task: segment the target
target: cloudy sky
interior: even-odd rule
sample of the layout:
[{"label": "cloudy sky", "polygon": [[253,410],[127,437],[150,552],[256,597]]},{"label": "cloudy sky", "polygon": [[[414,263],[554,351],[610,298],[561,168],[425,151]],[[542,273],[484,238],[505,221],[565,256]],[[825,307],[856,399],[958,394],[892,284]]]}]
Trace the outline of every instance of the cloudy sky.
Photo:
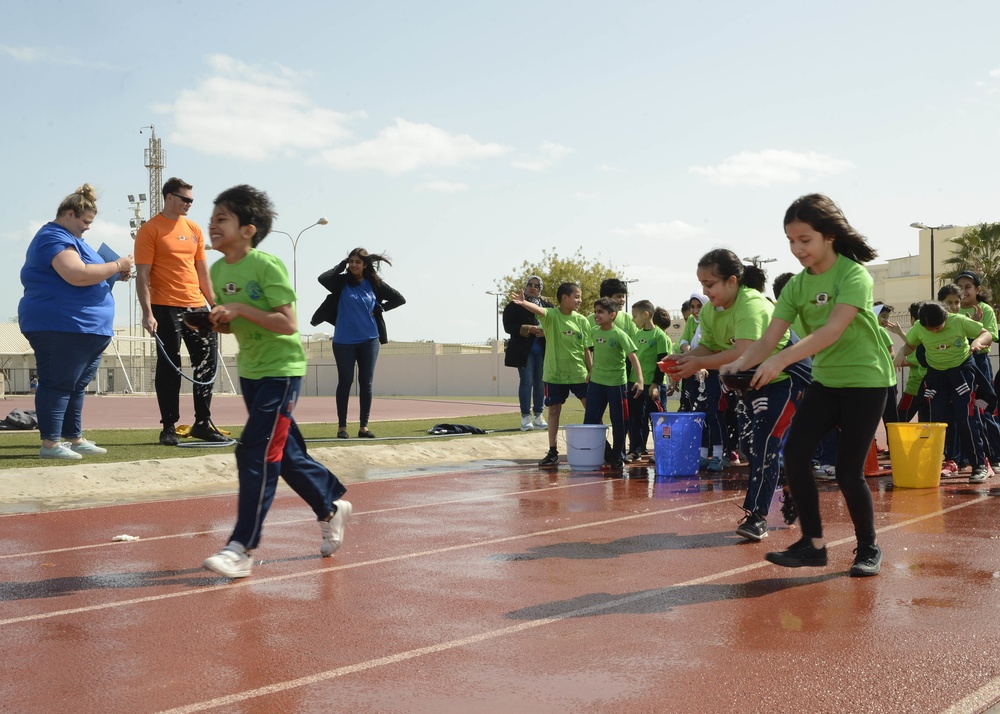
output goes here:
[{"label": "cloudy sky", "polygon": [[[633,284],[633,295],[674,309],[696,288],[695,265],[702,253],[719,246],[770,259],[771,276],[798,266],[789,256],[780,223],[787,204],[803,193],[820,191],[831,195],[886,259],[917,251],[913,222],[964,224],[1000,220],[1000,51],[995,40],[1000,4],[989,0],[811,3],[798,1],[624,2],[267,2],[64,3],[51,0],[12,0],[0,28],[0,80],[5,91],[0,123],[0,193],[5,198],[0,240],[8,259],[0,265],[0,319],[16,315],[20,268],[27,243],[67,194],[86,181],[99,188],[101,212],[87,240],[130,253],[128,194],[149,192],[143,153],[153,124],[166,152],[165,176],[177,175],[196,185],[192,217],[205,227],[214,195],[234,184],[248,182],[270,192],[280,214],[276,227],[294,236],[322,216],[330,222],[302,234],[297,252],[300,328],[311,333],[308,319],[325,294],[314,278],[358,246],[392,255],[384,278],[409,299],[388,321],[391,339],[483,342],[496,334],[495,298],[486,294],[507,271],[550,250],[584,253],[618,265]],[[275,233],[260,246],[292,264],[291,240]],[[129,320],[127,288],[116,287],[120,325]]]}]

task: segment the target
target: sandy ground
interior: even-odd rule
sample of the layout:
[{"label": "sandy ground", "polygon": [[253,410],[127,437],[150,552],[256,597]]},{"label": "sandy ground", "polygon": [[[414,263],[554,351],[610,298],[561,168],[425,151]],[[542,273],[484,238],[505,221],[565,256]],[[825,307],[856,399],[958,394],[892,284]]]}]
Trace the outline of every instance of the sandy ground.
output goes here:
[{"label": "sandy ground", "polygon": [[[234,492],[238,489],[234,455],[230,452],[189,458],[105,464],[74,464],[70,466],[0,470],[0,513],[27,512]],[[442,467],[478,461],[540,459],[547,449],[547,437],[544,431],[485,436],[470,436],[409,442],[390,441],[361,445],[325,447],[321,443],[309,444],[310,453],[333,471],[346,483],[405,475],[431,466]],[[566,453],[562,443],[559,451]]]}]

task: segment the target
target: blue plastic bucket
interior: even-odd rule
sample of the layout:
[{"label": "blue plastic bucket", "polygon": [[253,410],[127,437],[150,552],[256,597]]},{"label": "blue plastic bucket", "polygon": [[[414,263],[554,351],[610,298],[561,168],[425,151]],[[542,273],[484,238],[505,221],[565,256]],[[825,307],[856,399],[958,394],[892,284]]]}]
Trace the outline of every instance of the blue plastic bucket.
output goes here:
[{"label": "blue plastic bucket", "polygon": [[705,423],[705,414],[700,412],[657,412],[650,415],[653,427],[655,462],[655,472],[657,476],[695,476],[699,469],[699,457]]},{"label": "blue plastic bucket", "polygon": [[599,424],[577,424],[564,426],[567,449],[567,461],[571,469],[592,470],[599,470],[604,463],[605,449],[607,434],[607,425]]}]

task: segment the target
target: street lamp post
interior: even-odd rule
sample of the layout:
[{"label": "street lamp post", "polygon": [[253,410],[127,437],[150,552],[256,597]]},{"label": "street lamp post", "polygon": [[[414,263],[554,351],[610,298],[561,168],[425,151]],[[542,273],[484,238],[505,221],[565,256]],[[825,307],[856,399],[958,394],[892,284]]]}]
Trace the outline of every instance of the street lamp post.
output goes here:
[{"label": "street lamp post", "polygon": [[935,282],[935,252],[934,231],[941,230],[954,228],[955,226],[951,224],[945,224],[937,226],[928,226],[922,223],[915,222],[910,224],[910,227],[922,230],[930,230],[930,274],[931,300],[936,299]]},{"label": "street lamp post", "polygon": [[324,218],[320,218],[314,223],[301,230],[294,239],[290,234],[284,231],[273,229],[270,231],[273,233],[280,233],[287,236],[292,244],[293,254],[293,290],[297,293],[297,244],[302,234],[311,228],[320,225],[328,225],[328,220]]},{"label": "street lamp post", "polygon": [[486,291],[486,294],[496,296],[496,341],[499,345],[499,327],[500,319],[499,306],[499,302],[500,298],[504,293],[497,291]]}]

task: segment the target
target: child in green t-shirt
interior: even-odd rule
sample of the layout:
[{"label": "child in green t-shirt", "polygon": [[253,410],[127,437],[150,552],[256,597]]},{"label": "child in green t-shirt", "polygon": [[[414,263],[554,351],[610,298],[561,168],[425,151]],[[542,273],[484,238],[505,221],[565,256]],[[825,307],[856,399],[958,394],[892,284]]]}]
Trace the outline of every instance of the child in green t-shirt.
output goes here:
[{"label": "child in green t-shirt", "polygon": [[651,413],[663,411],[660,392],[664,379],[664,373],[657,368],[657,363],[672,351],[672,342],[662,329],[654,323],[655,306],[648,300],[640,300],[632,306],[632,319],[636,327],[636,332],[633,338],[637,351],[637,355],[644,378],[650,382],[646,391],[634,396],[630,388],[628,407],[629,411],[629,450],[624,459],[628,462],[634,462],[647,452],[646,445],[650,428],[649,417]]},{"label": "child in green t-shirt", "polygon": [[273,501],[279,475],[314,509],[322,535],[320,554],[328,558],[340,547],[353,505],[341,498],[347,490],[331,471],[308,456],[305,442],[292,416],[306,368],[306,359],[297,328],[294,306],[295,298],[285,266],[278,258],[254,249],[269,233],[276,214],[268,195],[245,184],[225,190],[217,197],[208,231],[214,248],[224,255],[209,269],[217,303],[209,315],[214,330],[235,335],[239,343],[238,366],[241,390],[249,415],[235,451],[239,481],[236,525],[224,549],[204,561],[203,567],[231,579],[250,576],[253,561],[250,554],[259,544],[264,520]]},{"label": "child in green t-shirt", "polygon": [[524,291],[511,295],[512,302],[538,315],[540,324],[546,339],[543,366],[543,380],[545,387],[545,405],[549,408],[548,422],[549,451],[538,464],[543,467],[557,466],[559,462],[557,439],[562,406],[572,392],[586,409],[587,385],[592,366],[592,356],[588,348],[590,344],[590,327],[587,318],[577,312],[582,300],[582,291],[576,283],[567,282],[560,285],[556,292],[559,308],[544,308],[525,299]]},{"label": "child in green t-shirt", "polygon": [[643,394],[644,389],[643,372],[636,353],[636,346],[628,334],[614,324],[618,311],[618,303],[607,296],[594,302],[594,316],[596,324],[592,332],[593,367],[588,385],[584,424],[602,424],[605,409],[609,409],[612,428],[612,449],[607,462],[612,468],[621,468],[624,460],[625,434],[628,417],[628,395],[626,365],[631,364],[635,380],[632,390],[633,395]]},{"label": "child in green t-shirt", "polygon": [[906,334],[906,343],[895,359],[896,367],[902,367],[906,362],[906,357],[922,344],[926,350],[927,372],[925,378],[925,393],[930,402],[932,421],[947,422],[957,430],[964,454],[975,461],[969,483],[981,483],[988,478],[983,440],[976,414],[975,400],[977,370],[971,355],[975,350],[988,348],[992,340],[990,333],[979,323],[961,314],[950,314],[944,304],[929,300],[918,309],[918,321]]},{"label": "child in green t-shirt", "polygon": [[[865,237],[852,227],[836,203],[823,194],[808,194],[794,201],[786,211],[783,223],[788,248],[804,269],[785,285],[764,334],[746,349],[738,359],[720,368],[725,374],[757,366],[751,387],[768,384],[790,364],[812,355],[812,384],[808,387],[790,426],[784,452],[784,466],[799,515],[802,537],[785,550],[766,554],[766,560],[785,567],[826,566],[827,554],[819,506],[819,494],[812,471],[812,459],[819,441],[833,428],[839,426],[841,435],[836,457],[836,478],[851,516],[858,545],[849,575],[859,577],[879,574],[883,555],[877,543],[872,495],[864,475],[864,465],[884,407],[888,387],[896,383],[888,335],[878,325],[873,309],[873,278],[862,265],[878,256]],[[803,329],[801,340],[785,349],[774,351],[797,317]]]}]

